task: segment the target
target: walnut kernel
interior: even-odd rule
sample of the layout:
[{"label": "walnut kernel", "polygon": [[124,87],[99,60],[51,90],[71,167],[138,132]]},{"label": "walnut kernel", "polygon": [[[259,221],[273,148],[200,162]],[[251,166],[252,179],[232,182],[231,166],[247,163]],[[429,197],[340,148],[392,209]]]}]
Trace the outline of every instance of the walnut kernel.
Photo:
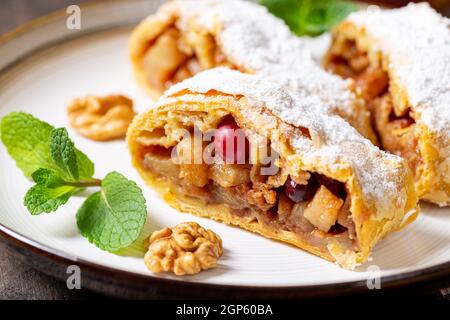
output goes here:
[{"label": "walnut kernel", "polygon": [[128,127],[135,115],[133,108],[133,101],[126,97],[119,95],[110,95],[103,97],[89,96],[82,98],[76,98],[70,103],[67,110],[70,124],[75,129],[84,136],[93,140],[104,141],[122,138],[125,136]]},{"label": "walnut kernel", "polygon": [[184,222],[172,228],[165,228],[161,230],[153,232],[149,239],[148,251],[145,256],[144,260],[148,269],[153,272],[173,272],[177,275],[194,274],[199,273],[200,271],[216,267],[218,258],[222,255],[222,241],[220,237],[212,231],[205,229],[195,222]]}]

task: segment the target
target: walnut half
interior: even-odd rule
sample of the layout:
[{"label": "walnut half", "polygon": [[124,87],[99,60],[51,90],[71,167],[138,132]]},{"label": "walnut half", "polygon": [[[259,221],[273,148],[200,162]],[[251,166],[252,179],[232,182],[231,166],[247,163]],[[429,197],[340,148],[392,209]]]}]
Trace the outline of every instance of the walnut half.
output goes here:
[{"label": "walnut half", "polygon": [[75,129],[84,136],[93,140],[104,141],[116,139],[125,137],[128,127],[135,115],[133,108],[133,101],[126,97],[121,95],[110,95],[103,97],[89,96],[82,98],[76,98],[70,103],[67,110],[70,124]]},{"label": "walnut half", "polygon": [[217,266],[217,260],[222,254],[222,241],[220,237],[212,231],[205,229],[195,222],[184,222],[172,228],[165,228],[161,230],[153,232],[149,239],[149,247],[144,259],[146,265],[149,270],[153,272],[172,272],[177,275],[194,274],[198,273],[203,270],[214,268]]}]

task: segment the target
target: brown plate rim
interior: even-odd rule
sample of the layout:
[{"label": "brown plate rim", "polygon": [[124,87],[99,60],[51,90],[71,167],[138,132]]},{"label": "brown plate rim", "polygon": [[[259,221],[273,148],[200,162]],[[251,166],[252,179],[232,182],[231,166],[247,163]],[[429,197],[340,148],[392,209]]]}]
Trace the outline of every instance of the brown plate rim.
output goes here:
[{"label": "brown plate rim", "polygon": [[[86,288],[109,295],[125,297],[142,298],[154,296],[155,292],[166,295],[172,293],[179,297],[186,296],[208,298],[217,298],[230,297],[231,293],[233,298],[290,298],[326,296],[361,293],[373,291],[367,288],[367,280],[315,285],[297,286],[269,286],[220,285],[162,278],[135,273],[105,266],[82,259],[53,248],[31,239],[11,229],[0,223],[0,238],[15,250],[16,254],[26,255],[23,249],[31,253],[31,260],[27,258],[27,262],[37,269],[51,276],[64,280],[67,275],[63,272],[71,265],[77,265],[88,276],[82,280]],[[423,269],[408,272],[396,275],[382,277],[380,281],[383,290],[399,288],[408,285],[417,285],[442,279],[448,279],[450,275],[450,261],[441,264]],[[34,263],[36,255],[48,262],[52,262],[56,265],[45,264],[47,268],[57,268],[44,270]],[[120,291],[114,290],[114,286],[120,286]]]}]

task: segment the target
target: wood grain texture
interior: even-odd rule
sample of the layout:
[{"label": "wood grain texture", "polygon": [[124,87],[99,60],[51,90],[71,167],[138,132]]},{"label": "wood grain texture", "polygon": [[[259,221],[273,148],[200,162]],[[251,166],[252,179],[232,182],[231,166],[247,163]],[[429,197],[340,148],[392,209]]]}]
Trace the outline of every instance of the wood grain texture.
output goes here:
[{"label": "wood grain texture", "polygon": [[85,299],[99,298],[101,297],[84,290],[69,290],[64,282],[58,281],[35,270],[30,266],[26,265],[9,252],[4,245],[0,242],[0,300],[15,300],[19,299],[34,300],[64,300]]}]

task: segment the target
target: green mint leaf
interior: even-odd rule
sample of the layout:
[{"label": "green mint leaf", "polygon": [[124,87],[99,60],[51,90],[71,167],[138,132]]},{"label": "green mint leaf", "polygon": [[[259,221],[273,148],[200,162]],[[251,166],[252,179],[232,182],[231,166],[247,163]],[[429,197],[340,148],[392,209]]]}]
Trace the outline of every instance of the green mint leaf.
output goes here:
[{"label": "green mint leaf", "polygon": [[24,198],[24,203],[31,214],[36,215],[40,214],[44,212],[49,213],[54,211],[67,202],[71,196],[84,189],[83,188],[69,183],[63,180],[58,173],[47,169],[41,168],[36,171],[32,174],[32,178],[36,185],[29,189]]},{"label": "green mint leaf", "polygon": [[92,178],[95,172],[94,163],[81,151],[77,149],[75,151],[76,153],[79,176],[82,179],[87,179]]},{"label": "green mint leaf", "polygon": [[[51,137],[54,127],[34,117],[30,114],[22,112],[13,112],[2,118],[0,125],[0,129],[1,139],[11,157],[15,160],[17,165],[23,172],[25,176],[30,177],[37,170],[41,168],[47,169],[58,173],[63,176],[68,174],[58,166],[53,160],[51,154]],[[77,149],[75,151],[79,178],[84,179],[88,179],[92,177],[94,173],[94,165],[90,159],[83,153]]]},{"label": "green mint leaf", "polygon": [[137,239],[144,225],[147,214],[145,203],[145,199],[140,188],[134,182],[129,180],[119,173],[115,172],[111,172],[103,179],[101,191],[93,194],[87,199],[77,213],[77,223],[81,234],[98,247],[103,250],[114,252],[130,245]]},{"label": "green mint leaf", "polygon": [[331,0],[260,0],[261,4],[267,7],[269,11],[278,17],[284,20],[293,32],[300,36],[307,35],[312,36],[316,36],[328,31],[334,26],[347,17],[349,13],[358,10],[358,5],[347,1]]},{"label": "green mint leaf", "polygon": [[58,174],[53,171],[46,169],[41,168],[36,171],[32,174],[32,178],[35,183],[36,181],[36,184],[40,184],[51,188],[61,186],[65,184],[65,182]]},{"label": "green mint leaf", "polygon": [[352,12],[357,10],[358,6],[352,3],[343,1],[320,0],[313,1],[304,1],[309,5],[304,5],[302,8],[301,30],[306,34],[314,36],[319,35],[329,30],[348,16]]},{"label": "green mint leaf", "polygon": [[70,138],[65,128],[60,128],[56,129],[53,129],[51,133],[50,146],[51,155],[53,162],[70,178],[68,180],[77,181],[79,177],[78,167],[74,144]]},{"label": "green mint leaf", "polygon": [[49,138],[53,127],[46,123],[35,118],[29,114],[20,112],[13,112],[3,118],[0,125],[1,139],[11,157],[15,160],[17,165],[23,172],[25,176],[30,177],[32,173],[41,168],[46,168],[52,170],[56,169],[50,156],[50,149]]},{"label": "green mint leaf", "polygon": [[71,196],[80,191],[82,189],[72,186],[65,186],[65,185],[54,187],[49,187],[44,184],[37,184],[28,190],[25,196],[24,200],[24,204],[32,215],[37,215],[43,213],[49,213],[55,211],[59,207],[67,202]]}]

